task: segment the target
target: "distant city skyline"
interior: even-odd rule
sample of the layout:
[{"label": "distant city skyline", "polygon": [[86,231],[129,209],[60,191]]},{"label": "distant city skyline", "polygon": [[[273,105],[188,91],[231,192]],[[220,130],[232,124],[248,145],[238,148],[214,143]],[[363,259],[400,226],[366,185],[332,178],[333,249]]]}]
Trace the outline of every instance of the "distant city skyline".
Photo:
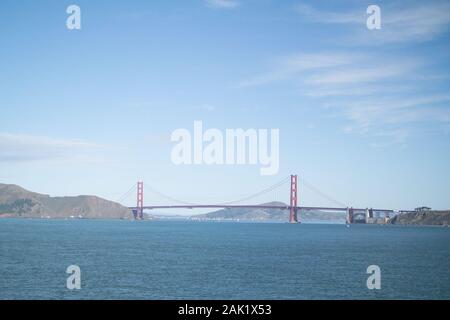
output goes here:
[{"label": "distant city skyline", "polygon": [[[189,1],[16,1],[0,1],[0,183],[17,184],[29,190],[54,196],[92,194],[116,201],[139,180],[167,195],[190,202],[223,202],[255,193],[291,174],[299,175],[299,205],[331,205],[330,200],[305,187],[302,179],[348,206],[408,209],[426,205],[435,209],[450,209],[450,169],[450,58],[450,3],[446,1],[338,1],[203,0]],[[260,165],[175,165],[171,160],[171,133],[180,128],[193,128],[195,121],[202,121],[205,129],[278,129],[280,142],[278,175],[260,175]],[[81,30],[68,30],[66,7],[74,4],[81,8]],[[374,4],[381,8],[381,30],[368,30],[366,7]],[[287,187],[272,198],[261,198],[260,202],[289,201]],[[164,201],[149,192],[145,204]],[[135,205],[135,196],[124,199],[123,205]]]}]

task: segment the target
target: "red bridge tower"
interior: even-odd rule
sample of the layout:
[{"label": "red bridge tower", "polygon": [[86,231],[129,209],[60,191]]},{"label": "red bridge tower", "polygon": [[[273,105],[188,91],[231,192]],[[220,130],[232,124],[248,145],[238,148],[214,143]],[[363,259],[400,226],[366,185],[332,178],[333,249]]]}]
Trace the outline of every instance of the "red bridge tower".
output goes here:
[{"label": "red bridge tower", "polygon": [[136,211],[134,214],[135,219],[138,219],[143,220],[143,199],[144,195],[143,186],[143,182],[138,182],[137,185],[137,202]]},{"label": "red bridge tower", "polygon": [[290,199],[290,218],[289,222],[292,223],[296,223],[298,222],[297,211],[297,185],[298,187],[297,180],[297,175],[291,175]]}]

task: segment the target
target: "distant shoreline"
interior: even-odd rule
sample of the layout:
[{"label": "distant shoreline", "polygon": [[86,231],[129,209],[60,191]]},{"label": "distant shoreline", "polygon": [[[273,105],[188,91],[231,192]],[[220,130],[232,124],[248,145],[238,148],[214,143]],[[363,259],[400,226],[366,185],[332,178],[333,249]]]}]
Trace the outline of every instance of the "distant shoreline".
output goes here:
[{"label": "distant shoreline", "polygon": [[[22,220],[45,221],[126,221],[135,223],[150,222],[175,222],[198,223],[224,223],[247,224],[286,224],[293,225],[287,221],[271,220],[225,220],[204,219],[202,220],[176,218],[146,219],[137,221],[131,218],[69,218],[57,217],[51,218],[29,217],[17,217],[11,216],[5,217],[4,215],[0,215],[0,224],[2,220]],[[442,225],[436,224],[432,225],[422,224],[371,224],[357,223],[349,226],[362,225],[367,226],[390,227],[424,227],[443,228],[450,227],[449,225]],[[332,221],[302,220],[298,225],[306,224],[307,225],[346,225],[346,222]]]}]

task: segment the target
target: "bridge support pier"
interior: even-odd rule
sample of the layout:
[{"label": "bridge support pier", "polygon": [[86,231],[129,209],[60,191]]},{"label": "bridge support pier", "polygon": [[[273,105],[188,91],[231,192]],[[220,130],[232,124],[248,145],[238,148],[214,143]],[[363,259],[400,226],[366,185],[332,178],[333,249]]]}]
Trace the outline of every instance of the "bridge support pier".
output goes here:
[{"label": "bridge support pier", "polygon": [[297,179],[297,175],[291,175],[290,199],[290,217],[289,222],[292,223],[296,223],[300,221],[298,221],[297,210],[297,185],[298,187]]},{"label": "bridge support pier", "polygon": [[384,217],[384,223],[388,223],[390,219],[389,211],[388,213],[386,210]]},{"label": "bridge support pier", "polygon": [[353,208],[348,208],[346,209],[347,213],[347,216],[346,221],[348,224],[352,224],[353,222]]}]

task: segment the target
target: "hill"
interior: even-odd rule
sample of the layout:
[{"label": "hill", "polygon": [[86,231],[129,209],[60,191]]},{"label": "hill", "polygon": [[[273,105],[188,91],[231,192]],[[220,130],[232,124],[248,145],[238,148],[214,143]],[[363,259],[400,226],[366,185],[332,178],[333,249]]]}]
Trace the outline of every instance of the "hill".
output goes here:
[{"label": "hill", "polygon": [[48,195],[31,192],[16,185],[6,184],[0,184],[0,217],[46,218],[99,218],[130,218],[131,216],[129,209],[117,203],[100,198],[96,196],[89,196],[85,195],[72,197],[51,197]]},{"label": "hill", "polygon": [[[258,209],[244,208],[227,208],[204,214],[195,215],[191,218],[198,219],[223,220],[236,220],[251,221],[258,220],[263,221],[267,220],[280,221],[289,221],[289,210],[265,208]],[[345,220],[345,214],[340,213],[309,211],[305,211],[300,213],[299,213],[302,220]],[[268,202],[261,205],[274,206],[288,206],[284,203],[280,202]]]},{"label": "hill", "polygon": [[424,211],[412,212],[400,214],[392,218],[390,221],[391,224],[408,225],[450,225],[450,210],[440,211],[431,210],[429,211]]}]

